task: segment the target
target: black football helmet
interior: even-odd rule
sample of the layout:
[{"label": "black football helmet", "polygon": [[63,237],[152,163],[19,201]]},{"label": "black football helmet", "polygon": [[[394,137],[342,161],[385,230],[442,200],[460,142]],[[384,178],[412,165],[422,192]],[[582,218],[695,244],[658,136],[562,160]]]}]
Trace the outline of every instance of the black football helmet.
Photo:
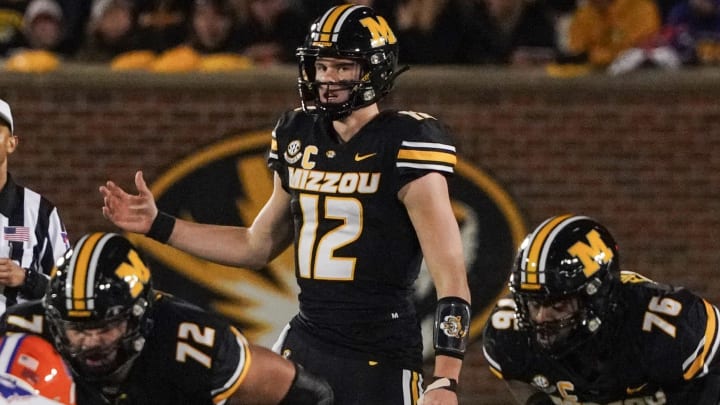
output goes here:
[{"label": "black football helmet", "polygon": [[[396,37],[384,18],[369,7],[349,4],[332,7],[313,23],[303,46],[297,49],[296,54],[299,60],[299,71],[298,86],[303,110],[307,112],[327,114],[333,120],[347,116],[354,110],[377,102],[390,92],[396,77],[408,68],[398,69],[398,46]],[[322,83],[316,81],[315,61],[320,57],[351,59],[360,63],[362,70],[359,80],[338,83],[346,86],[351,92],[349,99],[343,103],[324,103],[320,102],[319,87]]]},{"label": "black football helmet", "polygon": [[[614,309],[613,288],[620,276],[618,248],[615,240],[606,228],[591,218],[583,216],[563,215],[547,219],[525,238],[519,249],[511,275],[509,286],[517,305],[519,326],[534,333],[534,342],[543,350],[558,356],[568,352],[595,334]],[[528,307],[530,303],[537,305],[550,305],[564,299],[577,299],[577,309],[572,316],[557,321],[537,323],[530,316]]]},{"label": "black football helmet", "polygon": [[[44,301],[46,316],[58,351],[66,358],[73,369],[86,379],[97,380],[110,378],[129,368],[142,349],[152,324],[149,314],[154,295],[151,283],[151,274],[138,252],[126,238],[114,233],[93,233],[84,236],[58,260],[52,274]],[[67,329],[79,330],[102,329],[122,322],[127,321],[126,333],[110,347],[89,349],[73,347],[67,337]],[[90,368],[85,359],[113,358],[113,362]]]}]

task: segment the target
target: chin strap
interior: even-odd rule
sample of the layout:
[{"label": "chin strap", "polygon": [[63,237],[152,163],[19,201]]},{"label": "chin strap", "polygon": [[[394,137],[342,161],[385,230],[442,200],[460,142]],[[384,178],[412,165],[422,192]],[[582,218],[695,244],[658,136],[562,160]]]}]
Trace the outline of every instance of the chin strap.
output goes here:
[{"label": "chin strap", "polygon": [[401,74],[409,70],[410,68],[410,66],[409,65],[405,65],[398,69],[397,71],[393,72],[390,80],[393,84],[394,82],[394,80]]}]

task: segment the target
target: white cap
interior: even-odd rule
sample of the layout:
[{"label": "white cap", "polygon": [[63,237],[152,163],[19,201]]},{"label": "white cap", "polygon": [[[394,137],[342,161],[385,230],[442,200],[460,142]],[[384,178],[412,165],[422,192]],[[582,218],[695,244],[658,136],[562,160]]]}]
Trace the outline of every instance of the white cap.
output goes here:
[{"label": "white cap", "polygon": [[90,21],[96,21],[103,16],[113,1],[114,0],[94,0],[92,4],[91,8]]},{"label": "white cap", "polygon": [[32,0],[28,5],[25,11],[24,20],[24,24],[28,25],[33,22],[34,19],[40,15],[47,15],[59,20],[63,20],[63,11],[59,4],[54,0]]},{"label": "white cap", "polygon": [[3,100],[0,99],[0,118],[8,124],[11,134],[12,134],[14,130],[12,114],[11,115],[11,110],[9,104]]}]

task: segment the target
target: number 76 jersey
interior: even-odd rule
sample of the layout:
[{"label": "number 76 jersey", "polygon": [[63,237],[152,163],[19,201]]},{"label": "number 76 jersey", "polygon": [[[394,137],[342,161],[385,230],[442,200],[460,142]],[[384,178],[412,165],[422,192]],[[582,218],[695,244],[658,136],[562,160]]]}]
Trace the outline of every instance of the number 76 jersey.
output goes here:
[{"label": "number 76 jersey", "polygon": [[357,350],[389,353],[399,347],[416,346],[421,342],[412,302],[412,286],[418,275],[422,259],[420,246],[407,212],[398,195],[401,188],[412,181],[434,171],[446,176],[453,174],[456,158],[455,149],[444,125],[427,114],[402,111],[383,111],[366,125],[346,143],[340,141],[329,119],[295,110],[285,113],[275,126],[268,163],[281,179],[283,187],[291,196],[291,210],[295,228],[296,274],[301,289],[300,302],[302,316],[312,324],[328,330],[328,340],[341,342]]},{"label": "number 76 jersey", "polygon": [[[524,382],[549,395],[555,403],[580,404],[697,404],[702,391],[720,383],[720,370],[718,308],[686,289],[656,283],[636,273],[624,271],[613,292],[616,308],[612,315],[605,318],[597,334],[567,354],[555,356],[542,351],[532,344],[534,337],[531,331],[518,328],[515,324],[515,302],[511,299],[501,299],[489,319],[484,332],[484,355],[493,374],[502,379]],[[720,400],[720,390],[716,390],[716,400]],[[568,345],[576,344],[569,340]]]}]

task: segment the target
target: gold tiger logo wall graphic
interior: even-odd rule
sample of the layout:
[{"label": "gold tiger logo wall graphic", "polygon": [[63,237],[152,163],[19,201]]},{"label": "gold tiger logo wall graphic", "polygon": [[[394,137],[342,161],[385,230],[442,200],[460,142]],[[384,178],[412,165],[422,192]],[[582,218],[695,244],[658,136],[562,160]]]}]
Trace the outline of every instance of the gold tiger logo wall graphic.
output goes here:
[{"label": "gold tiger logo wall graphic", "polygon": [[[257,271],[211,263],[134,234],[128,235],[148,259],[157,288],[184,298],[226,318],[241,328],[251,341],[270,347],[284,326],[297,311],[298,306],[292,247],[263,269]],[[249,226],[272,192],[272,173],[265,163],[271,136],[269,130],[236,135],[212,145],[175,164],[152,184],[151,188],[161,209],[176,216],[195,222]],[[460,159],[456,166],[456,172],[449,182],[454,211],[460,225],[472,297],[473,317],[469,333],[471,340],[479,336],[487,316],[497,297],[504,292],[515,252],[526,233],[524,222],[512,198],[485,172]],[[416,300],[425,338],[426,356],[432,353],[432,336],[436,297],[430,276],[423,265],[416,287]]]}]

